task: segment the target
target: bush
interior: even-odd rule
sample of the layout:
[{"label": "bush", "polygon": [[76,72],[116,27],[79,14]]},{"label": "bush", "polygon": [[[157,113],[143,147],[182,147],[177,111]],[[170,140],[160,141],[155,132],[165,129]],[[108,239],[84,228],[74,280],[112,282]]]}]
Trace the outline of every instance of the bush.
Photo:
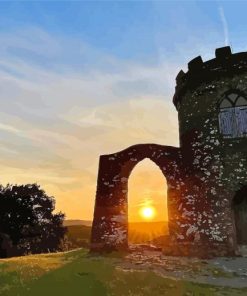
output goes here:
[{"label": "bush", "polygon": [[[9,184],[5,187],[0,185],[0,233],[2,234],[0,237],[0,256],[5,257],[12,255],[22,255],[31,253],[52,252],[62,250],[62,242],[67,229],[63,225],[65,215],[60,212],[55,214],[51,213],[55,210],[55,201],[53,197],[47,195],[37,184],[17,185],[11,185]],[[8,237],[8,243],[6,237]]]}]

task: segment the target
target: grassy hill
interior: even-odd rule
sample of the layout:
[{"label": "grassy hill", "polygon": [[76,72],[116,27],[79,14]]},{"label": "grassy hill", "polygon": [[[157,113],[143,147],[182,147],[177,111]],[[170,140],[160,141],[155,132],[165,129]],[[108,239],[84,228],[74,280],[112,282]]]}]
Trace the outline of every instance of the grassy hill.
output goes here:
[{"label": "grassy hill", "polygon": [[80,225],[89,226],[91,227],[92,225],[92,221],[88,220],[77,220],[79,219],[75,220],[76,219],[72,220],[65,220],[64,222],[64,226],[69,226]]},{"label": "grassy hill", "polygon": [[221,296],[225,295],[232,296],[240,296],[247,295],[247,290],[213,286],[188,282],[183,280],[175,280],[162,277],[158,274],[148,270],[136,271],[138,270],[124,270],[119,267],[123,259],[120,257],[99,257],[89,256],[86,250],[82,249],[71,252],[35,255],[5,259],[0,259],[0,295],[3,296],[65,296],[71,295],[72,296],[126,296],[130,295],[141,296],[159,296],[163,295],[174,296],[182,296],[186,295],[191,296]]},{"label": "grassy hill", "polygon": [[[168,227],[167,222],[134,222],[129,224],[129,243],[143,243],[154,239],[163,235],[168,234]],[[64,224],[68,227],[68,232],[67,236],[70,244],[70,249],[74,248],[83,247],[87,247],[89,243],[91,232],[91,226],[84,225],[82,220],[74,220],[74,225],[71,221]]]},{"label": "grassy hill", "polygon": [[68,231],[66,235],[68,239],[69,245],[69,249],[71,249],[83,247],[88,247],[89,245],[91,233],[91,226],[79,225],[69,225],[71,226],[67,226]]}]

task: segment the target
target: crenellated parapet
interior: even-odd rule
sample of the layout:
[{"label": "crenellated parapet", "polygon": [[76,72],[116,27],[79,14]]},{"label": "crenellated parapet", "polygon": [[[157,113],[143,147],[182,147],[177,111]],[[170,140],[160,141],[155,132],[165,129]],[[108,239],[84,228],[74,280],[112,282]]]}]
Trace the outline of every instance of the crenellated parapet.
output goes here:
[{"label": "crenellated parapet", "polygon": [[230,46],[226,46],[215,50],[215,58],[208,61],[203,62],[201,55],[191,60],[188,64],[188,70],[185,74],[183,70],[179,72],[176,78],[176,86],[175,93],[173,98],[173,102],[177,109],[179,104],[183,98],[187,90],[192,90],[196,88],[203,83],[209,83],[220,78],[221,79],[224,77],[231,77],[237,74],[247,71],[247,52],[243,52],[232,54]]}]

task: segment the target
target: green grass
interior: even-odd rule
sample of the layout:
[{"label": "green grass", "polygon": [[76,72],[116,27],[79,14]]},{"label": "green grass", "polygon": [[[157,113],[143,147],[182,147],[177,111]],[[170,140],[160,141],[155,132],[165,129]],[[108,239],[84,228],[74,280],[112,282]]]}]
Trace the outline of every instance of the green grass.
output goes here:
[{"label": "green grass", "polygon": [[124,270],[119,268],[122,258],[107,256],[109,257],[89,256],[86,250],[77,250],[72,252],[51,254],[34,255],[22,257],[0,260],[0,295],[9,296],[74,296],[127,296],[131,295],[138,296],[159,296],[163,295],[174,296],[213,296],[228,295],[234,296],[247,295],[247,289],[233,289],[221,287],[216,287],[183,281],[178,281],[161,277],[151,271],[142,271]]}]

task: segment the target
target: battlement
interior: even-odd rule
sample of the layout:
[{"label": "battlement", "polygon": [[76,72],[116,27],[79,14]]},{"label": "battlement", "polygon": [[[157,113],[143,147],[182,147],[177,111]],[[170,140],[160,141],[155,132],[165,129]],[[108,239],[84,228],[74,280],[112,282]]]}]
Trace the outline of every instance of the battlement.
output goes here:
[{"label": "battlement", "polygon": [[188,64],[188,70],[185,74],[182,69],[178,74],[176,78],[176,84],[175,93],[173,98],[173,102],[176,107],[177,108],[180,101],[187,90],[195,89],[197,87],[202,83],[210,83],[211,81],[219,79],[226,76],[230,77],[236,74],[241,73],[247,71],[247,52],[243,52],[232,54],[230,46],[215,49],[215,58],[205,62],[202,61],[201,55],[191,60]]}]

